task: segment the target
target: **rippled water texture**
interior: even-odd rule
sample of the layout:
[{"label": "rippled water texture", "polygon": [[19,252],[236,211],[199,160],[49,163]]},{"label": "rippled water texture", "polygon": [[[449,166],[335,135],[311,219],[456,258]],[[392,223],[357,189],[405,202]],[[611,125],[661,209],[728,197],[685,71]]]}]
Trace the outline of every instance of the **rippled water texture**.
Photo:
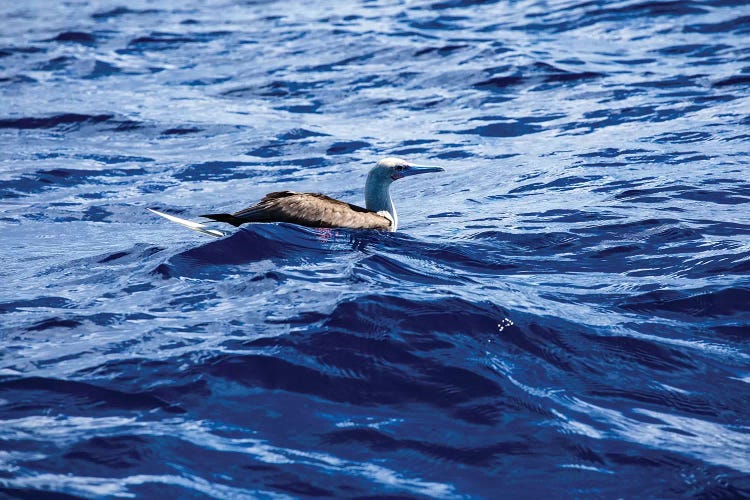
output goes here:
[{"label": "rippled water texture", "polygon": [[[226,1],[94,2],[0,2],[0,232],[0,487],[6,496],[38,498],[43,491],[82,497],[432,497],[729,498],[750,495],[750,17],[750,3],[736,0],[652,1]],[[316,191],[361,204],[365,175],[374,161],[389,154],[445,167],[447,172],[397,182],[392,190],[402,223],[398,234],[316,230],[279,224],[245,227],[220,240],[191,232],[145,211],[149,206],[184,217],[243,208],[273,190]]]}]

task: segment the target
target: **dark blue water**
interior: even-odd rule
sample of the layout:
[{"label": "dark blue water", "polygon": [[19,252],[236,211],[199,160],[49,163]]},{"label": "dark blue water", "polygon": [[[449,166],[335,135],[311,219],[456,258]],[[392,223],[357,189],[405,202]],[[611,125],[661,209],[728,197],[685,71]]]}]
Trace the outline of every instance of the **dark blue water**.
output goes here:
[{"label": "dark blue water", "polygon": [[[745,0],[666,1],[226,1],[97,2],[0,2],[0,340],[0,488],[8,497],[313,498],[683,497],[732,498],[750,495],[750,6]],[[365,174],[378,158],[390,155],[445,167],[448,172],[399,181],[392,190],[402,223],[398,233],[323,231],[284,225],[246,227],[219,241],[187,230],[145,211],[150,206],[186,217],[245,208],[271,190],[319,191],[361,205]]]}]

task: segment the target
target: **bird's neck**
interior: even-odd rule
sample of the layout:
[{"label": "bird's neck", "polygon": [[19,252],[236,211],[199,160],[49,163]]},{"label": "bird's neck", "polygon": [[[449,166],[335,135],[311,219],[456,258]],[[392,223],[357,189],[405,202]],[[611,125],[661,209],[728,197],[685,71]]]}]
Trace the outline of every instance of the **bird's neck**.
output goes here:
[{"label": "bird's neck", "polygon": [[365,187],[365,200],[367,209],[377,212],[387,212],[392,221],[392,231],[396,230],[398,220],[396,210],[389,192],[391,181],[384,181],[369,174]]}]

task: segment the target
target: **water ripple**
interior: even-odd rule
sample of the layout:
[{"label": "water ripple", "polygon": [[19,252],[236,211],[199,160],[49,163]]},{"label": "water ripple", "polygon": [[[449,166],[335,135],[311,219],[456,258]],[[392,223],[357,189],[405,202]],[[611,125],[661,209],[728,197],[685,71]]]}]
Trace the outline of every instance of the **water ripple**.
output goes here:
[{"label": "water ripple", "polygon": [[[729,0],[518,1],[422,0],[407,2],[283,3],[168,0],[159,4],[55,3],[37,9],[17,2],[0,4],[5,29],[0,34],[0,194],[2,198],[0,272],[0,492],[9,497],[185,496],[226,498],[379,497],[495,498],[500,484],[505,497],[745,497],[750,495],[747,460],[750,305],[750,186],[747,176],[750,98],[747,1]],[[245,227],[213,240],[153,217],[146,206],[194,219],[201,213],[236,211],[277,190],[322,192],[360,205],[368,167],[386,154],[446,167],[446,173],[393,184],[401,231],[393,234],[304,228],[282,224]]]}]

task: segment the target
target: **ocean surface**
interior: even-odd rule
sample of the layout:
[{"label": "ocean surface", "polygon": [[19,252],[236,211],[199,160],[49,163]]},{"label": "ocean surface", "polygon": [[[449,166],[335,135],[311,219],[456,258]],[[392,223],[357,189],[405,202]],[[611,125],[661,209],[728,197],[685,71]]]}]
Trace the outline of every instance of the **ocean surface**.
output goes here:
[{"label": "ocean surface", "polygon": [[[0,487],[0,496],[11,498],[676,498],[750,497],[750,3],[744,0],[511,1],[431,0],[397,1],[7,1],[0,2]],[[239,210],[278,190],[316,191],[362,205],[365,175],[378,159],[390,155],[446,168],[446,172],[397,181],[391,189],[401,219],[398,233],[319,230],[280,224],[222,228],[230,235],[215,240],[156,217],[147,206],[193,220],[203,213]]]}]

